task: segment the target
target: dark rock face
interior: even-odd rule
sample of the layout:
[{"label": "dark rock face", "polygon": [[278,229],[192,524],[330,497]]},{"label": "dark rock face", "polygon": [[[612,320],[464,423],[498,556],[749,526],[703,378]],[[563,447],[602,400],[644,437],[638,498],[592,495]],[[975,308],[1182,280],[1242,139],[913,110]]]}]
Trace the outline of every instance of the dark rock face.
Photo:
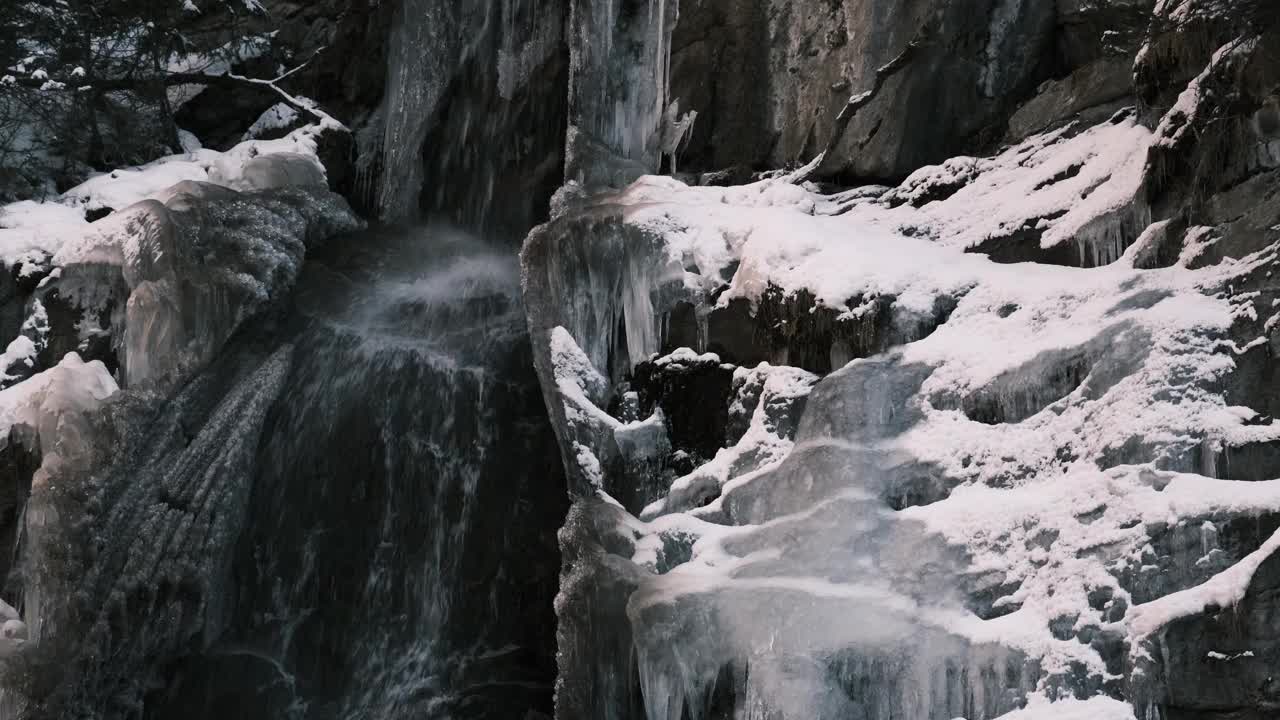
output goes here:
[{"label": "dark rock face", "polygon": [[[1212,24],[1217,32],[1235,36],[1223,41],[1215,54],[1203,61],[1202,71],[1161,120],[1157,130],[1160,139],[1150,151],[1148,194],[1153,206],[1172,219],[1183,244],[1190,242],[1203,246],[1192,261],[1204,267],[1228,258],[1240,258],[1271,243],[1271,229],[1280,221],[1280,202],[1274,188],[1280,163],[1280,127],[1270,122],[1280,87],[1280,71],[1275,60],[1280,50],[1280,14],[1242,9],[1241,14]],[[1158,52],[1174,40],[1162,35],[1153,39],[1150,51],[1137,66],[1139,73],[1163,77],[1167,71]],[[1183,43],[1208,29],[1198,23],[1174,35]],[[1159,91],[1148,89],[1155,99]]]},{"label": "dark rock face", "polygon": [[[187,33],[212,46],[273,32],[269,54],[233,67],[233,71],[246,77],[270,79],[276,77],[280,66],[290,69],[306,63],[299,72],[291,75],[286,85],[289,91],[316,101],[332,115],[353,129],[363,127],[381,98],[386,76],[386,39],[395,3],[373,3],[362,0],[322,0],[318,2],[267,0],[261,4],[265,12],[239,14],[232,28],[226,27],[226,18],[218,13],[194,20]],[[283,99],[275,91],[250,85],[220,84],[210,85],[176,111],[177,126],[195,133],[206,146],[221,149],[237,144],[259,115]],[[355,186],[335,183],[334,187],[346,196]],[[341,166],[325,164],[331,172]]]},{"label": "dark rock face", "polygon": [[721,447],[725,439],[728,420],[728,401],[733,375],[733,366],[723,366],[715,356],[698,357],[674,355],[637,365],[629,385],[638,395],[640,417],[646,417],[659,407],[667,421],[670,436],[679,439],[673,449],[696,455],[703,460],[708,459]]},{"label": "dark rock face", "polygon": [[[458,214],[467,226],[487,231],[492,224],[521,233],[536,220],[560,175],[565,138],[563,133],[568,49],[562,30],[568,7],[564,2],[541,3],[528,0],[468,0],[460,4],[435,0],[408,0],[399,4],[389,29],[386,86],[375,116],[357,133],[360,170],[373,182],[378,217],[392,222],[440,212]],[[518,191],[539,201],[506,205],[497,193],[515,183]]]},{"label": "dark rock face", "polygon": [[1173,622],[1146,644],[1139,666],[1144,673],[1137,689],[1153,712],[1168,720],[1263,720],[1280,712],[1280,688],[1276,684],[1274,669],[1280,660],[1280,649],[1276,646],[1274,630],[1280,605],[1280,559],[1273,555],[1258,566],[1241,601],[1233,606],[1205,608],[1204,613]]},{"label": "dark rock face", "polygon": [[781,3],[768,0],[718,0],[684,4],[672,41],[671,96],[699,115],[680,161],[687,170],[713,170],[744,163],[759,169],[810,160],[831,135],[833,119],[849,97],[869,88],[874,71],[898,54],[927,22],[937,23],[936,35],[910,67],[889,81],[879,98],[857,115],[829,164],[830,172],[846,178],[901,178],[920,166],[992,147],[1002,137],[1012,142],[1074,117],[1096,122],[1118,109],[1132,93],[1132,62],[1146,31],[1153,0],[1039,3],[1009,1],[962,3],[904,0],[848,0],[831,3]]},{"label": "dark rock face", "polygon": [[[767,0],[726,0],[685,4],[672,43],[672,96],[699,115],[683,158],[688,168],[717,169],[739,163],[775,167],[811,159],[831,135],[835,115],[849,97],[869,87],[874,71],[898,54],[926,22],[938,23],[937,39],[911,67],[887,84],[880,99],[863,111],[849,128],[831,167],[843,177],[898,178],[921,166],[996,139],[1013,101],[1052,72],[1055,13],[1052,4],[1019,2],[939,3],[928,0],[851,0],[846,2],[797,4]],[[734,72],[713,72],[717,67],[733,67]]]}]

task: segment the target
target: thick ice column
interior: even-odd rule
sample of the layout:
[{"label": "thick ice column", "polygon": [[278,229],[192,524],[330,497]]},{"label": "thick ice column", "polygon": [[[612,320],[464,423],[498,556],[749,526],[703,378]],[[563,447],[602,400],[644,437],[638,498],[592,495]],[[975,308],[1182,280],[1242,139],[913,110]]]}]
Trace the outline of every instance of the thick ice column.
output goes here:
[{"label": "thick ice column", "polygon": [[388,73],[383,112],[384,128],[382,143],[382,179],[377,208],[383,220],[405,219],[415,214],[424,179],[423,147],[433,117],[457,64],[461,62],[461,28],[457,28],[451,0],[402,0],[392,27],[388,60]]},{"label": "thick ice column", "polygon": [[570,121],[567,144],[566,179],[589,185],[625,185],[641,175],[658,172],[664,146],[662,134],[669,93],[670,40],[678,14],[677,0],[574,0],[570,21],[571,59],[569,101]]}]

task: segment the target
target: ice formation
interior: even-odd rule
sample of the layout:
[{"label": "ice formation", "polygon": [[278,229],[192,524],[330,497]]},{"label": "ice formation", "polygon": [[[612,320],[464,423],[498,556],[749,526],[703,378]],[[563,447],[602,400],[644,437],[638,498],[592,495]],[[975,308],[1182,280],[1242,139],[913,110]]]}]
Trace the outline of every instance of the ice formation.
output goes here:
[{"label": "ice formation", "polygon": [[[97,176],[57,198],[0,207],[0,472],[0,570],[0,716],[219,717],[247,707],[267,718],[542,717],[553,708],[561,719],[1171,720],[1280,709],[1273,599],[1280,593],[1280,400],[1263,391],[1280,379],[1273,197],[1280,133],[1265,7],[1233,26],[1234,3],[1222,1],[923,3],[678,3],[674,0],[405,0],[374,21],[388,21],[385,97],[361,111],[354,185],[385,221],[437,214],[481,226],[508,211],[519,225],[542,212],[539,186],[566,169],[549,221],[526,239],[519,274],[509,250],[443,226],[368,231],[327,187],[319,136],[337,125],[304,97],[267,109],[232,150],[217,153],[181,132],[182,154]],[[852,97],[885,100],[804,169],[753,175],[747,165],[812,158],[829,124],[828,92],[843,98],[913,31],[928,46],[912,71]],[[1037,88],[1107,10],[1144,25],[1145,39],[1085,38],[1098,56]],[[741,167],[679,176],[677,158],[698,127],[694,106],[715,123],[701,142]],[[696,70],[688,99],[673,91],[674,49]],[[801,181],[817,172],[829,180],[885,176],[902,182],[847,188]],[[303,110],[323,120],[273,141],[254,137],[294,125]],[[764,57],[761,65],[703,72],[742,54]],[[243,61],[265,51],[256,38],[230,50]]]},{"label": "ice formation", "polygon": [[[612,195],[566,197],[558,218],[534,232],[523,251],[537,360],[570,470],[584,494],[561,535],[567,558],[560,601],[562,703],[607,715],[638,691],[650,720],[741,715],[745,717],[1132,717],[1148,692],[1131,662],[1147,662],[1147,643],[1178,618],[1240,602],[1256,567],[1271,557],[1275,480],[1240,486],[1219,459],[1232,447],[1268,445],[1280,434],[1226,393],[1261,311],[1247,292],[1274,268],[1274,248],[1222,265],[1139,269],[1154,233],[1144,194],[1150,133],[1127,111],[1100,125],[1036,135],[992,158],[963,158],[918,171],[897,188],[823,194],[776,179],[724,190],[647,177]],[[662,444],[650,444],[648,497],[612,505],[618,487],[635,488],[633,454],[622,435],[630,396],[645,377],[702,362],[725,367],[739,389],[718,399],[745,417],[743,390],[754,384],[760,401],[747,422],[688,470],[675,447],[687,438],[669,412],[655,415]],[[617,641],[636,654],[605,659],[582,636],[626,621]],[[744,335],[774,341],[773,367],[744,352]],[[767,416],[771,394],[801,410]],[[1071,698],[1127,693],[1133,704]],[[788,363],[833,370],[820,380]]]},{"label": "ice formation", "polygon": [[[0,707],[7,716],[45,711],[70,712],[114,695],[124,711],[135,699],[118,695],[115,683],[195,637],[220,634],[227,572],[243,520],[258,431],[290,366],[290,351],[248,353],[244,367],[220,363],[202,379],[183,385],[216,359],[248,320],[287,297],[301,271],[304,253],[329,237],[362,227],[343,200],[328,192],[314,153],[314,127],[280,140],[249,143],[222,154],[206,150],[96,177],[51,202],[21,203],[0,209],[2,258],[15,281],[22,323],[2,356],[0,401],[0,465],[6,476],[0,538],[15,606],[3,605],[3,656],[22,660],[4,665]],[[123,638],[121,621],[140,602],[185,618],[166,630],[146,626]],[[33,705],[22,695],[39,675],[59,689]],[[114,667],[93,661],[103,652],[118,658]],[[94,223],[86,222],[85,212],[106,213]],[[92,564],[84,553],[99,545]]]}]

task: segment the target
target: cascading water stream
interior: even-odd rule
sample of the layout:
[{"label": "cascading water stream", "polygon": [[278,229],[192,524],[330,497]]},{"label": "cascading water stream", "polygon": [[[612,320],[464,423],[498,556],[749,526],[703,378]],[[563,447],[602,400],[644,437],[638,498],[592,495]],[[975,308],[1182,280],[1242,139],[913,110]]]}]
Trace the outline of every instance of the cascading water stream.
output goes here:
[{"label": "cascading water stream", "polygon": [[557,569],[554,533],[566,503],[553,442],[533,377],[514,256],[453,231],[421,229],[376,232],[334,243],[332,250],[309,263],[299,283],[292,320],[296,361],[264,430],[246,533],[236,559],[235,582],[241,594],[232,629],[212,651],[189,666],[163,704],[173,711],[202,696],[213,718],[218,707],[251,707],[264,718],[371,720],[386,718],[520,717],[529,710],[549,712],[553,674],[551,601]]},{"label": "cascading water stream", "polygon": [[[575,122],[599,142],[576,160],[604,168],[597,176],[622,182],[656,169],[674,0],[612,0],[602,13],[578,0],[402,0],[389,31],[386,100],[360,139],[365,179],[375,178],[380,219],[446,218],[504,243],[498,246],[436,225],[338,236],[320,212],[306,233],[281,232],[311,215],[282,213],[268,229],[233,200],[192,198],[193,216],[209,226],[204,236],[156,254],[187,259],[160,279],[195,293],[181,340],[200,349],[190,359],[149,335],[163,306],[133,302],[124,326],[129,368],[154,358],[176,383],[147,389],[148,371],[127,382],[68,497],[30,503],[27,536],[16,543],[26,565],[20,603],[39,646],[28,666],[13,672],[13,704],[32,720],[96,719],[395,720],[402,718],[519,718],[551,714],[556,673],[553,604],[560,567],[556,533],[568,508],[564,472],[533,366],[513,241],[547,213],[547,200],[561,181]],[[245,299],[224,290],[266,256],[280,260]],[[210,307],[236,320],[211,326]],[[585,41],[571,52],[566,26]]]}]

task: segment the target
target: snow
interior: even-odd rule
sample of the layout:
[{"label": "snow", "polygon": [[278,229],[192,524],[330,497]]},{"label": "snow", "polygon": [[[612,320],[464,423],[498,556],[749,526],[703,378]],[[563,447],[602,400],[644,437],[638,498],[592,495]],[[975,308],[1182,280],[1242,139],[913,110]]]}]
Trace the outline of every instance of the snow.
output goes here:
[{"label": "snow", "polygon": [[194,158],[182,154],[163,158],[143,166],[117,170],[97,175],[63,193],[63,201],[79,203],[85,210],[109,209],[121,209],[147,198],[179,182],[187,180],[203,181],[208,179],[208,167]]},{"label": "snow", "polygon": [[72,456],[86,451],[93,427],[92,413],[120,389],[101,361],[84,362],[75,352],[68,354],[54,367],[0,392],[0,442],[8,443],[10,432],[15,426],[26,427],[36,434],[42,454],[46,457],[55,455]]},{"label": "snow", "polygon": [[1134,720],[1135,716],[1131,706],[1116,699],[1105,697],[1096,697],[1085,700],[1070,699],[1052,702],[1041,696],[1032,696],[1026,708],[1000,716],[997,720]]},{"label": "snow", "polygon": [[257,190],[288,184],[323,184],[325,179],[324,169],[317,157],[317,139],[323,128],[310,124],[276,140],[247,140],[224,152],[201,148],[198,139],[186,132],[183,146],[190,149],[181,154],[165,157],[138,167],[120,169],[94,176],[50,201],[21,201],[0,207],[0,265],[11,267],[20,261],[55,254],[66,243],[93,232],[83,215],[86,211],[107,209],[121,210],[147,199],[168,200],[167,191],[176,184],[183,182],[209,182],[236,190]]},{"label": "snow", "polygon": [[323,168],[316,156],[318,126],[308,126],[277,140],[247,140],[224,152],[201,148],[188,153],[166,157],[136,168],[118,170],[93,177],[63,194],[61,201],[78,203],[85,209],[113,208],[120,209],[145,199],[154,198],[171,186],[182,181],[210,182],[238,190],[265,189],[259,179],[254,176],[254,169],[265,157],[279,156],[294,164],[303,158],[318,178],[323,178]]},{"label": "snow", "polygon": [[0,600],[0,648],[0,659],[12,656],[23,646],[27,639],[28,634],[26,625],[22,622],[21,617],[17,610],[4,601]]},{"label": "snow", "polygon": [[655,364],[660,367],[671,365],[677,365],[720,364],[720,357],[714,353],[707,353],[699,354],[686,346],[675,350],[671,353],[655,360]]},{"label": "snow", "polygon": [[299,114],[296,108],[289,104],[281,102],[264,111],[261,115],[245,133],[244,140],[253,140],[270,131],[288,127],[298,120]]},{"label": "snow", "polygon": [[[962,159],[919,171],[895,197],[916,199],[929,186],[969,178],[969,183],[945,200],[915,208],[908,204],[891,209],[852,193],[848,198],[819,196],[783,181],[771,180],[735,188],[691,188],[669,178],[641,178],[616,199],[628,207],[628,222],[663,235],[673,257],[690,257],[707,277],[736,261],[742,262],[722,303],[739,296],[755,301],[770,283],[789,291],[805,287],[830,307],[843,308],[845,300],[858,295],[910,293],[913,305],[922,309],[938,294],[952,294],[991,275],[986,260],[940,249],[967,250],[1033,222],[1043,230],[1040,247],[1049,248],[1084,237],[1080,253],[1108,262],[1119,257],[1113,235],[1115,216],[1135,204],[1151,133],[1131,118],[1070,134],[1065,130],[1031,139],[989,160]],[[1021,267],[1004,272],[1006,286],[1029,272],[1063,283],[1068,276],[1054,268],[1029,270]],[[1148,224],[1138,217],[1135,235]],[[1036,278],[1027,278],[1020,283],[1031,287]]]},{"label": "snow", "polygon": [[1246,651],[1229,655],[1215,651],[1211,651],[1206,654],[1206,658],[1227,662],[1239,659],[1256,657],[1252,651]]},{"label": "snow", "polygon": [[67,236],[80,232],[86,224],[83,213],[73,206],[56,202],[39,202],[27,200],[13,203],[0,207],[0,265],[11,267],[21,261],[35,259],[43,255],[52,254]]},{"label": "snow", "polygon": [[29,370],[34,369],[37,348],[33,340],[21,334],[7,345],[7,347],[0,355],[0,389],[15,380],[26,376],[22,369]]},{"label": "snow", "polygon": [[[874,633],[850,619],[930,638],[905,672],[924,688],[958,664],[974,677],[1023,657],[1040,671],[1030,685],[1046,690],[1082,673],[1097,682],[1118,680],[1087,636],[1142,639],[1174,619],[1238,601],[1257,567],[1280,545],[1278,537],[1242,560],[1221,538],[1229,521],[1280,508],[1280,480],[1242,483],[1164,469],[1190,470],[1220,443],[1280,441],[1280,426],[1252,423],[1257,412],[1227,403],[1222,388],[1242,350],[1227,339],[1237,321],[1257,321],[1252,298],[1233,288],[1241,277],[1274,263],[1274,250],[1208,268],[1135,269],[1134,256],[1166,226],[1152,226],[1140,192],[1151,133],[1123,112],[1104,124],[1036,136],[992,158],[960,158],[917,172],[898,189],[821,195],[784,177],[733,188],[688,187],[670,178],[643,178],[616,195],[582,201],[588,214],[604,208],[658,248],[645,266],[660,275],[680,268],[691,297],[728,281],[716,303],[742,298],[758,307],[766,292],[810,291],[821,305],[853,317],[873,298],[888,298],[895,327],[954,307],[935,332],[880,355],[854,361],[819,380],[794,368],[738,368],[737,379],[757,371],[780,384],[768,392],[808,402],[795,439],[772,432],[757,407],[744,437],[683,478],[641,512],[633,561],[652,573],[628,604],[651,718],[696,705],[726,662],[750,662],[749,690],[769,699],[769,657],[791,653],[811,658],[849,649],[891,668]],[[624,318],[627,334],[662,325],[653,295],[637,299],[625,273],[615,297],[584,279],[585,308],[570,286],[551,343],[561,394],[580,416],[618,423],[594,405],[605,392],[584,392],[620,368],[591,368],[590,383],[580,381],[594,337],[575,337],[570,329],[589,330],[592,318]],[[1134,718],[1130,706],[1106,698],[1051,703],[1051,692],[1004,718]],[[1067,257],[1090,269],[1038,263],[1001,264],[978,252],[996,238],[1044,250],[1068,246]],[[824,715],[825,681],[812,679],[806,698],[776,697],[761,705],[794,717]],[[893,708],[903,716],[937,716],[951,706],[903,696]],[[720,362],[720,357],[684,347],[658,363]],[[1152,544],[1195,538],[1177,558],[1159,557]],[[588,434],[574,438],[583,456],[599,459]],[[987,695],[986,716],[1012,709]],[[571,198],[557,212],[576,212]],[[970,599],[991,595],[989,608]]]},{"label": "snow", "polygon": [[556,327],[551,332],[551,349],[554,372],[558,387],[563,397],[572,404],[573,408],[590,413],[611,427],[620,424],[596,406],[604,403],[609,391],[609,384],[574,340],[567,330],[562,327]]}]

